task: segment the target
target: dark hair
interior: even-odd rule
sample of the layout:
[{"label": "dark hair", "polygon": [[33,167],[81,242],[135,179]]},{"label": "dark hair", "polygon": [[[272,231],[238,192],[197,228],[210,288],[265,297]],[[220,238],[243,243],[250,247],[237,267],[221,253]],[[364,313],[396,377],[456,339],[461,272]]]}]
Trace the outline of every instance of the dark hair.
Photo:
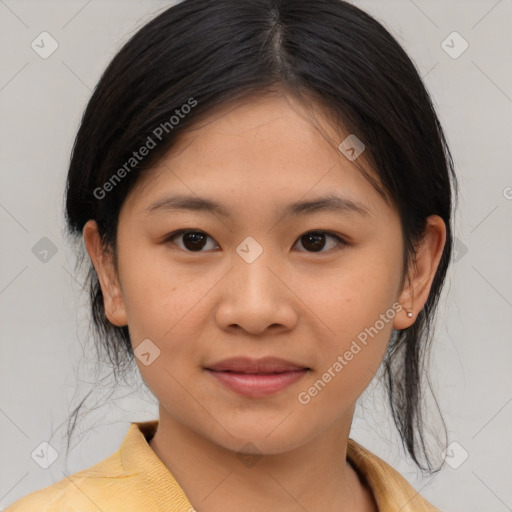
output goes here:
[{"label": "dark hair", "polygon": [[[143,172],[155,165],[171,148],[179,135],[226,104],[282,89],[307,104],[307,98],[324,107],[332,119],[362,140],[366,147],[364,155],[400,213],[404,243],[404,275],[413,262],[415,244],[421,239],[428,215],[438,214],[446,224],[446,244],[426,303],[411,328],[393,332],[383,364],[392,414],[406,450],[421,469],[433,471],[422,420],[423,381],[436,308],[452,252],[452,195],[458,190],[452,158],[432,101],[411,59],[383,25],[357,7],[340,0],[186,0],[165,10],[144,26],[122,47],[104,72],[86,108],[74,145],[67,179],[66,216],[68,232],[75,240],[81,239],[83,226],[90,218],[97,221],[104,246],[115,251],[118,215],[123,202]],[[106,319],[102,293],[94,268],[88,259],[91,306],[98,346],[105,350],[115,372],[134,361],[128,328],[114,326]],[[150,141],[158,142],[144,158],[133,160],[133,153]],[[73,412],[74,424],[82,402]]]}]

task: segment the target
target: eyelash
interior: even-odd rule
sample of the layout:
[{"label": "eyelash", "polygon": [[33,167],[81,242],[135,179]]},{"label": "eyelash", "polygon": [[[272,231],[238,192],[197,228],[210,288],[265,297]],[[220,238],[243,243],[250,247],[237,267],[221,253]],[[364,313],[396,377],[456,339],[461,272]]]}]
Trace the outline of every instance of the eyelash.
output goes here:
[{"label": "eyelash", "polygon": [[[322,250],[318,251],[298,251],[301,252],[305,252],[311,254],[319,254],[331,252],[331,251],[340,249],[339,245],[340,246],[346,246],[350,244],[347,241],[338,235],[332,232],[323,230],[311,230],[299,236],[296,243],[303,237],[310,234],[324,234],[335,239],[338,243],[338,247],[326,251]],[[181,229],[171,233],[165,237],[163,243],[172,243],[175,238],[186,233],[190,233],[199,234],[205,235],[212,240],[214,239],[203,231],[190,229]],[[203,250],[197,251],[192,251],[185,249],[178,248],[190,254],[208,252]]]}]

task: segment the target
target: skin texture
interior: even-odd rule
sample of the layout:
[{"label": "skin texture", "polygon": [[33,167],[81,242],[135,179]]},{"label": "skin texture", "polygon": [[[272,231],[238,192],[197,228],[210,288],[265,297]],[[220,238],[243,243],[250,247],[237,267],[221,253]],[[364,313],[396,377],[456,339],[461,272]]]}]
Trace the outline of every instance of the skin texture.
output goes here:
[{"label": "skin texture", "polygon": [[[445,226],[440,216],[429,217],[409,284],[400,290],[403,246],[400,219],[394,206],[388,205],[354,165],[315,128],[300,104],[285,94],[255,98],[232,107],[185,134],[164,160],[142,177],[123,203],[118,224],[118,265],[116,270],[110,253],[101,247],[95,221],[88,221],[83,232],[86,248],[99,275],[108,319],[117,326],[128,325],[134,350],[148,338],[161,352],[149,366],[136,359],[141,375],[160,404],[160,425],[149,445],[174,475],[195,507],[202,511],[324,510],[376,511],[371,494],[346,460],[347,442],[356,401],[372,379],[383,358],[392,330],[410,327],[427,298],[445,241]],[[279,357],[312,369],[303,378],[282,391],[264,398],[246,398],[226,388],[205,371],[203,367],[234,356]],[[308,390],[350,347],[352,342],[397,302],[403,306],[324,388],[305,405],[298,401],[298,394]],[[369,209],[367,217],[346,211],[283,215],[279,211],[290,202],[315,199],[328,193],[347,196]],[[148,214],[144,209],[172,192],[210,198],[223,204],[232,217],[205,211],[164,210]],[[185,228],[209,235],[199,253],[181,236],[165,241],[170,232]],[[235,250],[250,235],[264,251],[254,262],[248,264]],[[303,236],[311,231],[330,231],[348,242],[343,244],[327,234],[317,253]],[[336,141],[349,135],[336,132],[325,122],[324,127]],[[249,465],[238,453],[256,454]]]}]

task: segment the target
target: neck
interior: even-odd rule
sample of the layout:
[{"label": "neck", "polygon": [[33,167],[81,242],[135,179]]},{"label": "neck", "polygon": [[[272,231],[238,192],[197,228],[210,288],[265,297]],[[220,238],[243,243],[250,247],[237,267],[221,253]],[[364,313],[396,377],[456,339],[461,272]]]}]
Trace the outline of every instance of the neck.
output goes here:
[{"label": "neck", "polygon": [[355,471],[346,459],[348,439],[353,412],[348,420],[341,421],[317,438],[307,444],[281,454],[236,453],[217,444],[176,421],[160,408],[160,417],[158,429],[149,444],[156,454],[173,475],[195,508],[204,512],[249,510],[254,511],[279,510],[285,512],[305,509],[309,512],[322,511],[373,512],[377,511],[371,492],[363,484]]}]

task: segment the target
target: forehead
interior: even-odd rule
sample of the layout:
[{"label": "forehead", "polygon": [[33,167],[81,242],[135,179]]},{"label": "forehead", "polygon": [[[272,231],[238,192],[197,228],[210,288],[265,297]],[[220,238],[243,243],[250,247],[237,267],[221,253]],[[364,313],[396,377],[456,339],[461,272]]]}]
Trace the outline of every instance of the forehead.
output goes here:
[{"label": "forehead", "polygon": [[315,112],[314,121],[296,100],[288,96],[267,95],[224,106],[183,133],[163,159],[141,177],[132,192],[131,202],[136,201],[139,210],[144,209],[164,198],[165,192],[218,198],[221,204],[241,197],[252,204],[259,202],[267,204],[270,197],[273,203],[295,202],[341,191],[370,210],[379,200],[379,194],[361,173],[361,167],[379,182],[375,174],[360,156],[357,161],[351,161],[338,148],[340,138],[348,135],[342,128],[336,130],[326,119],[321,110]]}]

